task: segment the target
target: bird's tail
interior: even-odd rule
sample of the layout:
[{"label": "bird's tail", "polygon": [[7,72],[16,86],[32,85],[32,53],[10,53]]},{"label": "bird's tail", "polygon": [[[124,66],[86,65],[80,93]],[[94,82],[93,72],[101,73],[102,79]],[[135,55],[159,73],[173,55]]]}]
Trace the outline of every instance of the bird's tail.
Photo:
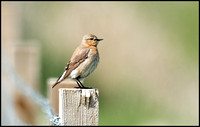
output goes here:
[{"label": "bird's tail", "polygon": [[61,76],[60,76],[56,82],[52,87],[53,88],[62,81],[66,78],[66,71],[67,73],[66,69]]}]

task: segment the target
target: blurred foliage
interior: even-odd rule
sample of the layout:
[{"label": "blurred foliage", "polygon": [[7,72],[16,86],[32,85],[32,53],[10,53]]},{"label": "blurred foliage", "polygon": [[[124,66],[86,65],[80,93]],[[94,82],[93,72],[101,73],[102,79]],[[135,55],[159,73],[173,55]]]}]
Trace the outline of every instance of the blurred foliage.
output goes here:
[{"label": "blurred foliage", "polygon": [[46,97],[47,89],[46,82],[49,77],[57,77],[61,75],[75,48],[79,45],[83,34],[92,33],[105,40],[99,46],[99,50],[101,58],[100,63],[95,72],[85,80],[86,86],[98,87],[100,94],[100,116],[99,124],[102,125],[189,125],[196,125],[198,122],[198,108],[197,95],[198,81],[197,72],[198,68],[199,22],[199,2],[25,2],[21,3],[22,27],[22,35],[23,39],[37,38],[42,44],[41,90]]},{"label": "blurred foliage", "polygon": [[146,19],[151,19],[150,22],[157,21],[162,22],[162,23],[165,28],[169,33],[169,37],[172,38],[177,38],[182,41],[180,41],[176,40],[171,42],[172,45],[180,44],[184,54],[189,61],[196,62],[197,62],[198,52],[198,45],[199,39],[197,36],[199,33],[199,20],[198,22],[199,17],[199,13],[198,9],[199,5],[197,2],[156,2],[152,4],[151,2],[148,2],[144,3],[140,3],[138,7],[139,11],[143,12],[142,15],[146,17],[148,18]]}]

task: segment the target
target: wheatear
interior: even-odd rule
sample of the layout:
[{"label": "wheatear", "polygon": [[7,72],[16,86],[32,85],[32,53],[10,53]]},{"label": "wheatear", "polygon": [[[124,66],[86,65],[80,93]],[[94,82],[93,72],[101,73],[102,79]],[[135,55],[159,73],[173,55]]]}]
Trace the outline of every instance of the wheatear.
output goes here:
[{"label": "wheatear", "polygon": [[70,60],[67,65],[66,64],[65,70],[61,76],[60,76],[56,82],[52,87],[52,88],[56,86],[57,84],[61,82],[66,78],[68,77],[72,79],[76,80],[77,84],[78,84],[79,88],[87,88],[85,87],[84,87],[81,81],[83,81],[88,75],[92,73],[97,66],[99,61],[99,55],[97,47],[97,46],[99,42],[100,41],[104,39],[98,39],[95,35],[91,34],[86,34],[88,35],[83,36],[82,43],[77,47],[72,56]]}]

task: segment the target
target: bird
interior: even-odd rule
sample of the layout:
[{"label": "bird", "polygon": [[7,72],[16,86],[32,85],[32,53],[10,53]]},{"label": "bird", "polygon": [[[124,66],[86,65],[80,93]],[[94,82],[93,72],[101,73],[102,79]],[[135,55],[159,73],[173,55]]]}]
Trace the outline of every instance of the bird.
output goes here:
[{"label": "bird", "polygon": [[64,70],[64,71],[61,76],[60,76],[52,87],[53,88],[58,84],[67,78],[71,78],[71,79],[75,80],[78,86],[77,88],[78,88],[86,89],[90,87],[85,87],[82,82],[83,82],[85,78],[91,74],[96,68],[99,62],[100,56],[99,58],[99,53],[97,47],[97,46],[101,40],[102,41],[104,39],[98,39],[97,36],[96,36],[92,34],[87,34],[83,36],[81,44],[76,48],[71,57]]}]

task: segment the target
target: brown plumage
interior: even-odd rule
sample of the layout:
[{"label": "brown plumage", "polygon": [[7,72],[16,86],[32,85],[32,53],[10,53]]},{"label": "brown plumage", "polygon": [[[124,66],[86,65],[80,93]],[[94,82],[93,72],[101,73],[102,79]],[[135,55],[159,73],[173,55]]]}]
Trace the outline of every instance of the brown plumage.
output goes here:
[{"label": "brown plumage", "polygon": [[85,87],[84,87],[81,81],[82,81],[91,73],[92,73],[97,66],[99,61],[99,55],[97,47],[97,46],[99,42],[100,41],[104,39],[98,39],[95,35],[91,34],[88,34],[83,37],[82,42],[76,49],[73,54],[70,60],[67,65],[66,64],[65,70],[62,75],[61,75],[53,86],[52,88],[54,87],[68,77],[69,77],[76,80],[77,83],[80,88],[87,88]]}]

